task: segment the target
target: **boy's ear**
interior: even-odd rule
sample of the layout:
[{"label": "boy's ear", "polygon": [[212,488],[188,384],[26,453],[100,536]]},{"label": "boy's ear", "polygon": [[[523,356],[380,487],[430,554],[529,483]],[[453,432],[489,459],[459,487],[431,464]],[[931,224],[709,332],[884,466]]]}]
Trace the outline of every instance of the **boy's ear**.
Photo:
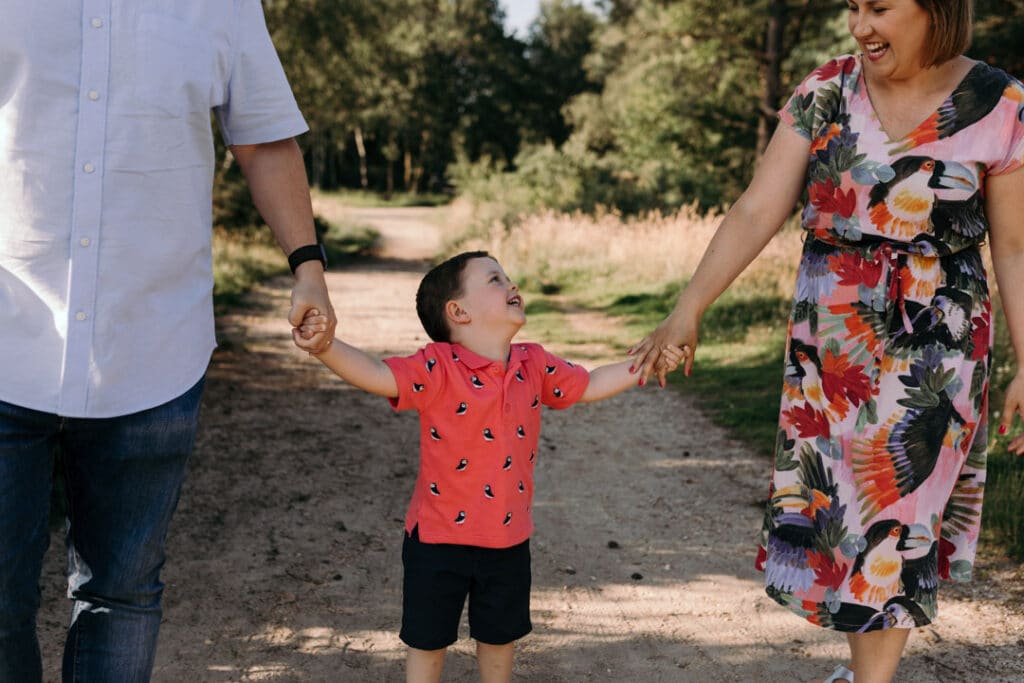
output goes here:
[{"label": "boy's ear", "polygon": [[468,323],[472,320],[470,314],[460,305],[458,301],[453,300],[449,300],[445,305],[444,311],[448,322],[455,325]]}]

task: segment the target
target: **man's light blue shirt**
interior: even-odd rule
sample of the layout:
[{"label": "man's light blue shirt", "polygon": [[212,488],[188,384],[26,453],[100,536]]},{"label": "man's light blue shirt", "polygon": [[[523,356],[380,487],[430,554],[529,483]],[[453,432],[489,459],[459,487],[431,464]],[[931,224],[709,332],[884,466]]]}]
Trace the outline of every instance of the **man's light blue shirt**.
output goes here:
[{"label": "man's light blue shirt", "polygon": [[100,418],[128,414],[159,405],[183,393],[203,375],[215,344],[212,303],[211,196],[215,161],[210,112],[215,112],[227,144],[255,144],[289,138],[307,130],[268,35],[259,0],[48,0],[44,2],[5,2],[0,24],[0,400],[63,416]]}]

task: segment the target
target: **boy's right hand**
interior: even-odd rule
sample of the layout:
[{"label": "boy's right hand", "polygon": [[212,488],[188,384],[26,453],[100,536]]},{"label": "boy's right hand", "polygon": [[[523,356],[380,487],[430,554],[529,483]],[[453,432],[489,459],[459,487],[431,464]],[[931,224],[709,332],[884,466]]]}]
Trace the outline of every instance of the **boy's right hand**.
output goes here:
[{"label": "boy's right hand", "polygon": [[307,311],[299,327],[294,328],[294,332],[302,338],[307,340],[318,334],[326,331],[329,321],[328,316],[321,314],[318,309],[313,308]]}]

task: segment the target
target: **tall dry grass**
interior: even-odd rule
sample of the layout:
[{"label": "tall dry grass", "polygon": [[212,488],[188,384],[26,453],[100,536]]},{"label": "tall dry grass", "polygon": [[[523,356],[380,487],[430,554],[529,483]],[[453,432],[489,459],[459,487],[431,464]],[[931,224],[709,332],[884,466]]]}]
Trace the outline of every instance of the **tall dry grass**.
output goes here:
[{"label": "tall dry grass", "polygon": [[[570,214],[547,211],[520,217],[510,225],[503,221],[492,221],[482,228],[468,229],[473,213],[463,206],[454,206],[451,211],[454,242],[460,249],[486,249],[498,259],[512,278],[528,283],[552,283],[572,287],[617,284],[633,289],[663,286],[689,278],[724,216],[716,212],[701,214],[693,207],[684,207],[671,216],[657,213],[626,219],[611,212],[593,216],[580,213]],[[787,295],[792,291],[801,248],[801,232],[793,225],[786,225],[734,284],[734,288]]]}]

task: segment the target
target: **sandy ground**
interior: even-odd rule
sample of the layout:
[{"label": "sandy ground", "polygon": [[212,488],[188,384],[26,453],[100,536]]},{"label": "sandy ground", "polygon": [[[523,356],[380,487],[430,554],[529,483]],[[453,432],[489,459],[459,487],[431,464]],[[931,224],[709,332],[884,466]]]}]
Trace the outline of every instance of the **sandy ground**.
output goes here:
[{"label": "sandy ground", "polygon": [[[384,401],[350,388],[290,345],[286,314],[289,280],[283,278],[257,290],[248,307],[222,319],[222,345],[211,366],[199,441],[169,541],[164,620],[154,677],[155,681],[402,681],[404,648],[396,636],[400,616],[402,519],[416,474],[416,415],[393,413]],[[604,402],[546,414],[537,473],[536,532],[532,542],[534,632],[520,643],[514,680],[543,683],[632,682],[804,681],[828,672],[847,651],[840,636],[808,625],[768,600],[752,564],[770,463],[746,450],[704,417],[691,399],[672,389],[646,388]],[[980,579],[968,587],[944,587],[938,624],[916,632],[898,675],[899,682],[1024,681],[1024,573],[1005,561],[987,554],[979,567]],[[339,335],[377,354],[409,353],[425,341],[412,308],[414,289],[438,243],[439,209],[347,209],[321,202],[320,213],[375,225],[385,237],[379,259],[327,275],[340,320]],[[40,628],[47,680],[58,680],[60,643],[70,606],[64,598],[62,540],[55,534],[45,570]],[[471,643],[465,637],[450,651],[444,681],[477,681]],[[569,321],[601,338],[600,326],[615,323],[590,316]],[[573,347],[553,349],[573,359]]]}]

